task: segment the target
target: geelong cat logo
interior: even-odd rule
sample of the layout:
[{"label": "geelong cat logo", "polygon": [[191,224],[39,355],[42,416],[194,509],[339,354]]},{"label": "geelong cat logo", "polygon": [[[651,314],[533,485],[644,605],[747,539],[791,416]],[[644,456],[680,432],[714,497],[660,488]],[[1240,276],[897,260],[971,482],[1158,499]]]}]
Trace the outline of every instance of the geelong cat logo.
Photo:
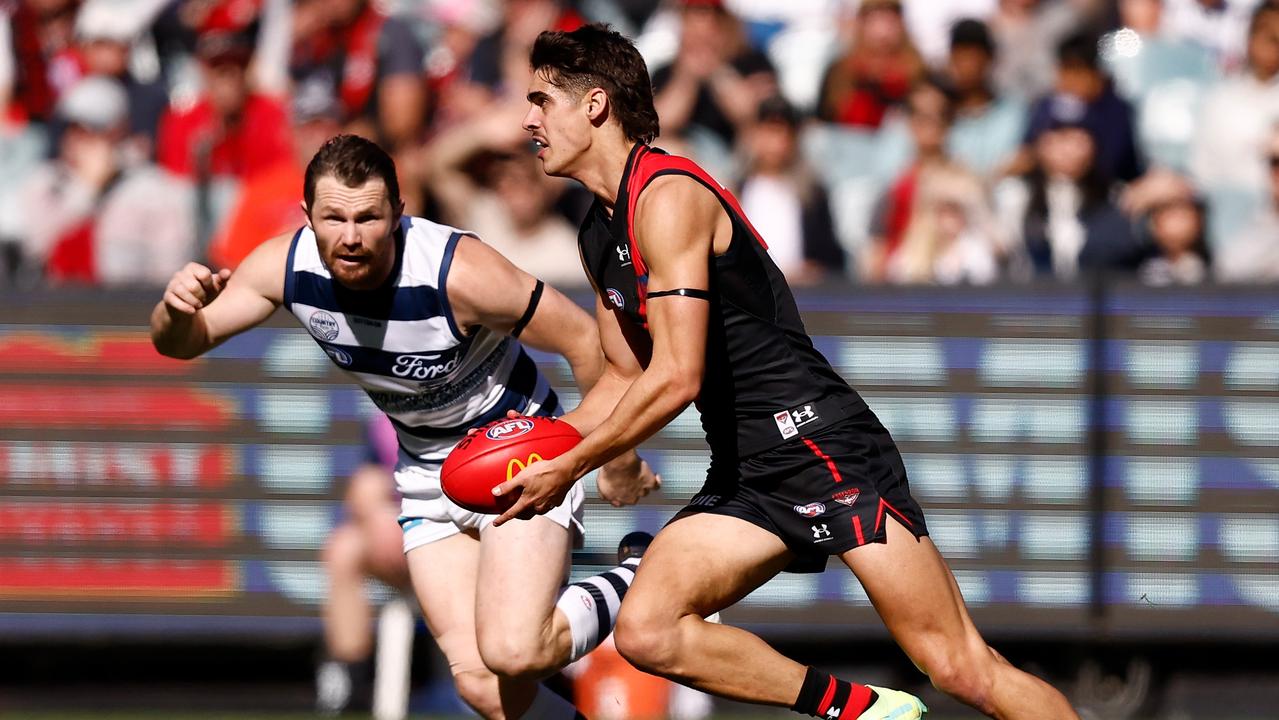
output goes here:
[{"label": "geelong cat logo", "polygon": [[531,420],[524,418],[514,418],[497,423],[486,431],[486,436],[492,440],[508,440],[525,434],[529,432],[534,428],[534,424]]}]

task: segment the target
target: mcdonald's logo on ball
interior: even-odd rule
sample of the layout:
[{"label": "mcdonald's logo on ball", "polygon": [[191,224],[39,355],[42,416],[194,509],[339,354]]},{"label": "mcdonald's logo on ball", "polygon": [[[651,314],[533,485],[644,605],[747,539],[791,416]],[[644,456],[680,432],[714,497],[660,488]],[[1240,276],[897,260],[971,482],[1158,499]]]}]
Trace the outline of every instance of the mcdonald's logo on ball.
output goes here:
[{"label": "mcdonald's logo on ball", "polygon": [[528,466],[543,459],[538,453],[531,453],[526,460],[522,461],[518,458],[513,458],[508,461],[506,473],[506,480],[510,480],[520,473]]}]

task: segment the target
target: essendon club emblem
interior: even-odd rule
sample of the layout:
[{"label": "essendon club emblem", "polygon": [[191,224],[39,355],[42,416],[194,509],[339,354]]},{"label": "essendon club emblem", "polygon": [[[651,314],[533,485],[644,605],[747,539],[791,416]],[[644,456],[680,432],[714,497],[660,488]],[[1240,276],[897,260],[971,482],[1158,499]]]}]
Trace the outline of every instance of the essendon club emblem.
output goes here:
[{"label": "essendon club emblem", "polygon": [[840,503],[846,506],[852,507],[858,498],[860,493],[859,489],[849,489],[835,493],[832,498],[836,502]]}]

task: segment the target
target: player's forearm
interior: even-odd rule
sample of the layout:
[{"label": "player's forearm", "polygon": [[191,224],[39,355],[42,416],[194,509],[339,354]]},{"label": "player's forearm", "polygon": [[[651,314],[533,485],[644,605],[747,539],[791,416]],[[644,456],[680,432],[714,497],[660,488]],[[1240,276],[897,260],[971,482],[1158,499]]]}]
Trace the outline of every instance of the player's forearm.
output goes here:
[{"label": "player's forearm", "polygon": [[154,347],[162,355],[179,359],[190,359],[201,355],[211,347],[207,327],[200,312],[190,315],[169,312],[164,302],[160,302],[153,310],[151,317],[151,335]]},{"label": "player's forearm", "polygon": [[579,478],[608,461],[633,448],[658,431],[682,412],[696,397],[700,389],[700,378],[673,367],[668,370],[657,366],[652,366],[631,384],[610,415],[568,454],[575,478]]},{"label": "player's forearm", "polygon": [[574,427],[584,436],[594,432],[612,413],[631,385],[631,380],[620,375],[608,367],[598,381],[584,395],[577,407],[564,415],[562,419]]}]

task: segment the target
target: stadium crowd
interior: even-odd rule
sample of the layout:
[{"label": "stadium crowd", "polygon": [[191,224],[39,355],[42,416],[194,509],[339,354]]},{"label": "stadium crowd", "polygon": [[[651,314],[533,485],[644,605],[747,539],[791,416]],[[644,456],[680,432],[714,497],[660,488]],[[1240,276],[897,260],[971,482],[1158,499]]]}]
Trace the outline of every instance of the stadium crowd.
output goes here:
[{"label": "stadium crowd", "polygon": [[1279,281],[1279,3],[1275,0],[446,0],[3,0],[0,11],[0,286],[161,284],[189,258],[234,267],[258,242],[304,222],[298,202],[304,164],[324,140],[342,130],[373,137],[395,154],[409,211],[472,230],[527,270],[558,286],[582,286],[574,229],[589,199],[569,184],[544,176],[521,129],[529,49],[539,31],[601,20],[636,38],[650,65],[663,132],[656,145],[693,157],[733,188],[794,284],[834,281],[969,284],[1048,277],[1068,281],[1097,267],[1155,284]]}]

